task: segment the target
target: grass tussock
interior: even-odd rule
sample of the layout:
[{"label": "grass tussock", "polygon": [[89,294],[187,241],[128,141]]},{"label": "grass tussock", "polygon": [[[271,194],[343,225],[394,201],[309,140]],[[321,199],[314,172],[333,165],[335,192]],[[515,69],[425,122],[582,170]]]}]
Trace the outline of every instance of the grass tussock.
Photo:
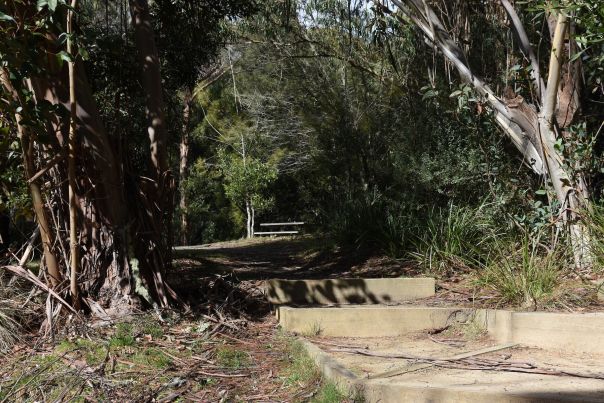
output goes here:
[{"label": "grass tussock", "polygon": [[307,353],[302,343],[299,340],[287,338],[287,344],[286,367],[284,371],[284,382],[291,387],[295,387],[301,385],[306,385],[304,389],[309,389],[311,393],[302,393],[298,394],[298,401],[306,401],[314,403],[363,403],[365,400],[359,393],[350,393],[335,383],[322,377],[321,373],[313,360]]},{"label": "grass tussock", "polygon": [[409,256],[425,271],[433,275],[445,275],[454,272],[464,272],[481,264],[484,259],[489,244],[496,236],[497,232],[485,212],[486,205],[482,205],[477,208],[461,208],[450,204],[448,209],[433,211],[426,220],[424,232],[415,239],[414,250]]},{"label": "grass tussock", "polygon": [[556,294],[561,283],[567,261],[561,249],[550,250],[541,241],[542,237],[538,235],[531,236],[527,233],[520,241],[513,241],[505,243],[499,240],[494,243],[494,253],[478,276],[478,284],[494,291],[498,294],[502,303],[516,305],[528,308],[535,308],[547,304]]},{"label": "grass tussock", "polygon": [[21,330],[20,325],[12,318],[12,310],[0,301],[0,354],[8,352],[19,339]]}]

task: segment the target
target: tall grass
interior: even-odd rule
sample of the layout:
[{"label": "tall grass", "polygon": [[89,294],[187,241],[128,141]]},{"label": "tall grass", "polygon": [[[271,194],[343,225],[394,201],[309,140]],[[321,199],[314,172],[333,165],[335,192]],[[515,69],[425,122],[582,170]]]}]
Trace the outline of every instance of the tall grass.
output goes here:
[{"label": "tall grass", "polygon": [[590,251],[594,261],[593,270],[601,274],[604,270],[604,206],[594,204],[590,211],[589,211],[584,214],[586,224],[587,223],[590,235]]},{"label": "tall grass", "polygon": [[563,249],[551,250],[541,243],[542,237],[541,233],[533,234],[526,232],[520,241],[514,240],[495,240],[495,251],[479,275],[478,284],[496,291],[502,302],[517,305],[536,308],[554,296],[556,289],[560,283],[566,260]]},{"label": "tall grass", "polygon": [[499,233],[485,212],[487,205],[483,204],[476,208],[464,207],[457,207],[450,203],[446,210],[433,210],[424,223],[424,229],[416,238],[414,242],[414,251],[409,254],[416,263],[428,273],[439,275],[450,273],[454,271],[465,271],[482,265],[489,246]]}]

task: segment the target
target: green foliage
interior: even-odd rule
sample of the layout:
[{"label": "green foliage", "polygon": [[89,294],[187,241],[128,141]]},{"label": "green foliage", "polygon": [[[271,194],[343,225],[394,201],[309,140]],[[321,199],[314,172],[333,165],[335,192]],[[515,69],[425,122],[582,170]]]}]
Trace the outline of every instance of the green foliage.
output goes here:
[{"label": "green foliage", "polygon": [[341,403],[349,401],[346,394],[333,382],[325,382],[311,401],[311,402],[316,403]]},{"label": "green foliage", "polygon": [[224,186],[226,195],[241,209],[245,210],[246,203],[251,203],[255,210],[260,212],[271,207],[274,202],[272,197],[268,194],[271,184],[277,179],[277,169],[269,163],[264,163],[258,159],[252,157],[236,156],[229,154],[222,153],[220,156],[220,162],[225,181]]},{"label": "green foliage", "polygon": [[250,358],[245,351],[239,350],[229,346],[221,346],[216,351],[216,359],[218,364],[222,367],[232,369],[240,369],[249,366],[250,362]]},{"label": "green foliage", "polygon": [[87,364],[93,366],[101,364],[105,359],[108,353],[108,350],[106,344],[91,340],[85,339],[77,339],[73,342],[64,339],[55,349],[56,354],[62,354],[78,350],[84,357]]},{"label": "green foliage", "polygon": [[320,378],[320,373],[311,357],[307,353],[302,343],[297,340],[289,340],[287,360],[289,364],[285,374],[285,382],[287,385],[306,384],[315,381]]},{"label": "green foliage", "polygon": [[139,349],[132,357],[132,361],[149,367],[160,369],[164,369],[170,367],[172,364],[172,358],[167,355],[160,348],[146,347],[148,348]]},{"label": "green foliage", "polygon": [[135,343],[134,326],[130,323],[118,323],[116,326],[115,332],[109,341],[109,345],[113,347],[120,347],[133,346]]}]

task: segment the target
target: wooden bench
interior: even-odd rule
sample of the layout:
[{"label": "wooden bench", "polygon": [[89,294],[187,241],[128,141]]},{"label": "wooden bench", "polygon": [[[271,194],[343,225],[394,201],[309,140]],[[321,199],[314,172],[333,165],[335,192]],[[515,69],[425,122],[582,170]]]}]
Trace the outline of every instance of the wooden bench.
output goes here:
[{"label": "wooden bench", "polygon": [[267,231],[254,232],[254,235],[258,235],[262,236],[267,235],[295,235],[300,233],[299,229],[279,230],[270,231],[271,227],[291,227],[298,228],[306,223],[303,222],[282,222],[278,223],[262,223],[258,225],[261,227],[266,227]]}]

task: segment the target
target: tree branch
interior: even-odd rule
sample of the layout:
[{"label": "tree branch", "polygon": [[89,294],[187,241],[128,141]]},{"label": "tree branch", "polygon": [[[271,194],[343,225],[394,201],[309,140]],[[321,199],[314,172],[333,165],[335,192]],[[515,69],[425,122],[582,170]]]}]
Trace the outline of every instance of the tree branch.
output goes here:
[{"label": "tree branch", "polygon": [[538,95],[539,100],[542,101],[545,95],[545,85],[542,77],[541,76],[539,64],[538,60],[530,43],[528,36],[520,19],[514,8],[508,0],[499,0],[506,11],[512,22],[512,27],[518,38],[522,52],[527,56],[531,64],[531,71],[530,75],[534,86]]}]

